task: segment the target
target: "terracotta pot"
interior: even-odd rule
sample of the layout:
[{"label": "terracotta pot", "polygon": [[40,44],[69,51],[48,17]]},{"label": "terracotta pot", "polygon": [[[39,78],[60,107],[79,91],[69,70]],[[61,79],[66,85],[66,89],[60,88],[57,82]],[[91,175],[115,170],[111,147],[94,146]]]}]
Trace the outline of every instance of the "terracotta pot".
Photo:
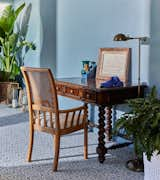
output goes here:
[{"label": "terracotta pot", "polygon": [[10,103],[12,103],[13,95],[13,88],[15,89],[19,89],[19,84],[14,82],[0,82],[0,103],[12,104]]}]

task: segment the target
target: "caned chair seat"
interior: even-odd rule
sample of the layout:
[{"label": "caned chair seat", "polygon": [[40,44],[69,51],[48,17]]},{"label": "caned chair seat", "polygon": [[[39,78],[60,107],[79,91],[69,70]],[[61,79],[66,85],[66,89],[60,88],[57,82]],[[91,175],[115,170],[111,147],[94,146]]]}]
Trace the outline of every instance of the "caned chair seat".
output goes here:
[{"label": "caned chair seat", "polygon": [[44,68],[39,68],[21,67],[22,72],[25,80],[27,92],[29,112],[29,143],[27,157],[27,161],[30,162],[31,160],[32,151],[34,136],[34,131],[45,132],[51,134],[54,138],[54,147],[55,151],[54,154],[53,171],[57,171],[59,155],[60,143],[60,139],[61,135],[68,134],[79,130],[84,129],[84,159],[87,159],[88,155],[88,131],[87,106],[85,103],[83,106],[77,107],[70,109],[60,110],[58,105],[58,101],[55,81],[50,69]]}]

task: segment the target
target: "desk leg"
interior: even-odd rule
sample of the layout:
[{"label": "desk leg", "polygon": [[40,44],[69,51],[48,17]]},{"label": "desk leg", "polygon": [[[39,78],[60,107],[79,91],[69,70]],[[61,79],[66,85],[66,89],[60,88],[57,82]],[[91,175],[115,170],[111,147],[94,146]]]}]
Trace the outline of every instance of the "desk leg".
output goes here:
[{"label": "desk leg", "polygon": [[112,137],[111,135],[112,127],[112,106],[108,106],[106,109],[106,113],[107,117],[106,115],[107,124],[106,131],[107,137],[107,141],[111,141]]},{"label": "desk leg", "polygon": [[97,149],[98,157],[100,163],[103,163],[105,159],[106,148],[105,147],[105,143],[104,138],[105,140],[105,133],[104,135],[105,131],[105,106],[99,106],[99,121],[98,130],[99,128],[98,133],[98,145]]}]

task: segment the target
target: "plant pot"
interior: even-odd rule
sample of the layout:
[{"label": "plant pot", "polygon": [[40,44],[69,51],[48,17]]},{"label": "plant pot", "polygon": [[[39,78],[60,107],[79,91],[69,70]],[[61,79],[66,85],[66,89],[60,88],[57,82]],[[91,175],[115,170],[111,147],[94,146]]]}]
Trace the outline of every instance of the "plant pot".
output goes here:
[{"label": "plant pot", "polygon": [[131,159],[133,160],[128,160],[126,163],[126,167],[130,170],[137,172],[143,172],[144,171],[144,167],[143,160],[137,159]]},{"label": "plant pot", "polygon": [[5,82],[9,81],[10,73],[9,72],[1,71],[0,72],[0,82]]},{"label": "plant pot", "polygon": [[143,154],[144,168],[144,180],[159,180],[160,178],[160,155],[157,155],[157,151],[156,150],[153,154],[152,158],[151,156],[151,161],[148,161],[146,156],[144,152]]},{"label": "plant pot", "polygon": [[13,89],[19,89],[19,84],[14,82],[0,82],[0,103],[10,104],[12,103],[13,95]]}]

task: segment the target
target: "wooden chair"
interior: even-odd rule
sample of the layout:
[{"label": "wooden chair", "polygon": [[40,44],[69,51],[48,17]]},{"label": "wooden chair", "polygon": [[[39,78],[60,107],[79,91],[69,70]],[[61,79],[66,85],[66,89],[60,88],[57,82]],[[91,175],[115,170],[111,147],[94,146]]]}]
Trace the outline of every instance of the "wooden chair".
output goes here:
[{"label": "wooden chair", "polygon": [[58,106],[58,102],[55,81],[50,70],[45,68],[39,68],[21,67],[22,72],[25,80],[27,92],[29,111],[29,125],[30,129],[29,134],[29,144],[28,148],[27,161],[30,162],[31,160],[32,151],[34,136],[34,131],[46,132],[54,136],[54,148],[55,150],[53,166],[53,171],[57,171],[59,155],[60,143],[60,136],[71,133],[79,130],[84,129],[84,159],[88,159],[88,130],[87,125],[88,127],[87,116],[87,105],[82,106],[71,109],[64,110],[60,110]]}]

